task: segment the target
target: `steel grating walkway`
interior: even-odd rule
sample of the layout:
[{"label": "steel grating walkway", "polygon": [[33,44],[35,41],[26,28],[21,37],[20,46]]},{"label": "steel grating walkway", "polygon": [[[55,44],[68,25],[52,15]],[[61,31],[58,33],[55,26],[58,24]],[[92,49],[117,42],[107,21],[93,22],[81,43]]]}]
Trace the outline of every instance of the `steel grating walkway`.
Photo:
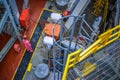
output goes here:
[{"label": "steel grating walkway", "polygon": [[[101,50],[98,51],[98,53],[97,51],[95,55],[89,57],[85,60],[83,62],[79,63],[75,66],[75,68],[70,69],[67,77],[67,80],[71,80],[79,78],[77,79],[80,80],[78,79],[89,80],[120,80],[120,39],[119,39]],[[88,74],[84,76],[83,77],[82,70],[85,69],[81,66],[86,62],[88,62],[89,60],[92,64],[96,64],[96,67],[94,71],[89,74]],[[90,68],[87,70],[91,70],[93,67],[86,66]],[[77,69],[77,72],[74,70]],[[72,74],[71,72],[72,70]]]}]

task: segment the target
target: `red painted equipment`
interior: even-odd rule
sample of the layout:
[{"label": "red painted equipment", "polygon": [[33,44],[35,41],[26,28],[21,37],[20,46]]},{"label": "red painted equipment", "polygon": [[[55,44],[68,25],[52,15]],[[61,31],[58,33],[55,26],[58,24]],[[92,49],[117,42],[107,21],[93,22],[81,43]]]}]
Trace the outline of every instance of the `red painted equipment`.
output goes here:
[{"label": "red painted equipment", "polygon": [[54,35],[55,39],[58,39],[59,38],[60,30],[60,25],[58,24],[48,23],[50,24],[46,24],[44,30],[45,34],[48,36],[52,36],[52,31],[54,26]]},{"label": "red painted equipment", "polygon": [[14,48],[17,53],[19,53],[21,49],[19,44],[14,44]]},{"label": "red painted equipment", "polygon": [[68,10],[64,11],[62,13],[63,16],[68,16],[70,13],[70,11]]},{"label": "red painted equipment", "polygon": [[21,26],[26,27],[27,27],[28,23],[29,23],[30,17],[29,9],[27,8],[23,9],[23,10],[20,17],[20,22]]}]

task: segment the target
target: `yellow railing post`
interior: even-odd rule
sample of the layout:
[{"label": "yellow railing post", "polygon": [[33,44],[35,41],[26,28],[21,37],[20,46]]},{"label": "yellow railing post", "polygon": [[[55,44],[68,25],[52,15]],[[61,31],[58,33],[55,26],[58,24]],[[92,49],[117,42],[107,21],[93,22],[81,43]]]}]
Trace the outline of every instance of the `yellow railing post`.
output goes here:
[{"label": "yellow railing post", "polygon": [[[68,54],[67,61],[66,61],[66,64],[64,68],[64,72],[63,72],[62,80],[66,80],[67,74],[68,73],[68,70],[69,68],[74,67],[75,64],[76,64],[78,61],[77,61],[78,59],[77,59],[79,57],[79,55],[82,50],[82,49],[80,49],[72,53]],[[74,58],[73,56],[75,56]],[[77,55],[78,55],[78,56]],[[72,57],[73,57],[73,58]],[[71,64],[70,64],[71,63]]]},{"label": "yellow railing post", "polygon": [[62,80],[66,80],[68,69],[69,65],[68,67],[70,58],[69,53],[68,56],[64,70],[62,77]]}]

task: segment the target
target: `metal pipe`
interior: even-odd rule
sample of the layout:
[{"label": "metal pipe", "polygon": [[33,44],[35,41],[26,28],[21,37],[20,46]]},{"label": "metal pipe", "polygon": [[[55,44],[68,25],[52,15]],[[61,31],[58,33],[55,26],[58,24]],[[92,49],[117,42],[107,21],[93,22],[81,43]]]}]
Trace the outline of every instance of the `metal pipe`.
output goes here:
[{"label": "metal pipe", "polygon": [[120,11],[120,0],[117,0],[116,3],[116,12],[115,21],[114,24],[115,22],[114,26],[118,25],[119,23]]},{"label": "metal pipe", "polygon": [[16,24],[20,26],[19,18],[20,14],[18,10],[17,3],[16,5],[16,0],[9,0],[9,3],[11,7],[11,11],[13,14],[13,16],[15,20]]},{"label": "metal pipe", "polygon": [[[52,53],[53,51],[52,55],[53,53],[53,68],[54,76],[54,80],[55,80],[56,76],[55,78],[56,67],[55,56],[55,52],[54,47],[53,47],[52,51],[53,49]],[[54,44],[53,42],[53,46],[56,44]]]},{"label": "metal pipe", "polygon": [[[64,31],[63,27],[64,29],[63,24],[63,22],[61,21],[60,34],[60,36],[59,43],[61,47],[61,42],[63,37],[62,33],[63,35],[63,29]],[[62,49],[60,47],[59,54],[59,60],[62,55],[61,54]]]},{"label": "metal pipe", "polygon": [[[70,36],[70,40],[68,50],[70,50],[72,40],[74,40],[72,38],[74,34],[75,26],[76,22],[78,21],[79,17],[77,17],[77,18],[72,25],[72,31]],[[76,18],[75,16],[74,18]]]},{"label": "metal pipe", "polygon": [[75,51],[78,44],[78,37],[75,44],[74,51]]},{"label": "metal pipe", "polygon": [[24,0],[23,9],[28,7],[29,0]]},{"label": "metal pipe", "polygon": [[7,22],[8,17],[8,13],[9,12],[5,11],[3,16],[0,22],[0,33],[1,33],[4,27],[6,20]]}]

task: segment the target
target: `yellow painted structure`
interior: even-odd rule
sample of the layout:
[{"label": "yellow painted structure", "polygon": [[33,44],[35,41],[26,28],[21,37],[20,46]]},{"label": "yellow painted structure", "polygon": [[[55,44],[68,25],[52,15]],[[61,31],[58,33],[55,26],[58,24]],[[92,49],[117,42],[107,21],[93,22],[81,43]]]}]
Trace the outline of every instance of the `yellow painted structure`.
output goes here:
[{"label": "yellow painted structure", "polygon": [[[62,79],[62,80],[66,80],[67,75],[68,71],[68,69],[74,67],[78,60],[79,56],[78,52],[79,53],[83,50],[81,49],[80,49],[76,51],[71,54],[68,54],[67,60],[66,63],[63,74]],[[71,60],[71,58],[72,58],[72,59]]]},{"label": "yellow painted structure", "polygon": [[32,68],[32,63],[29,63],[27,69],[28,72],[30,72]]},{"label": "yellow painted structure", "polygon": [[93,5],[93,10],[94,8],[93,15],[98,16],[99,16],[103,13],[101,12],[105,12],[103,14],[103,19],[102,20],[104,24],[104,28],[103,31],[105,31],[106,27],[106,19],[108,12],[108,4],[109,4],[108,0],[96,0],[96,1]]},{"label": "yellow painted structure", "polygon": [[[80,49],[72,53],[68,54],[67,61],[66,59],[66,64],[64,68],[63,77],[62,75],[62,80],[66,80],[67,74],[69,69],[73,67],[78,63],[79,63],[88,57],[93,54],[97,51],[101,49],[115,41],[119,39],[120,35],[120,25],[119,25],[115,27],[111,29],[110,29],[99,36],[98,35],[98,40],[97,40],[84,51],[82,52],[81,53],[82,49]],[[89,67],[94,68],[91,70],[86,70],[88,69],[87,67],[85,71],[84,69],[82,76],[85,76],[90,73],[95,69],[96,65],[97,64],[94,64]]]},{"label": "yellow painted structure", "polygon": [[104,29],[103,31],[105,31],[106,27],[106,20],[108,12],[108,2],[109,4],[108,0],[105,0],[104,12],[103,17]]},{"label": "yellow painted structure", "polygon": [[97,64],[93,63],[95,64],[89,64],[89,66],[85,66],[85,67],[82,71],[82,77],[85,77],[86,76],[92,72],[96,69]]},{"label": "yellow painted structure", "polygon": [[93,5],[93,9],[94,9],[93,13],[95,16],[99,16],[101,13],[104,6],[104,0],[96,0],[96,1]]}]

